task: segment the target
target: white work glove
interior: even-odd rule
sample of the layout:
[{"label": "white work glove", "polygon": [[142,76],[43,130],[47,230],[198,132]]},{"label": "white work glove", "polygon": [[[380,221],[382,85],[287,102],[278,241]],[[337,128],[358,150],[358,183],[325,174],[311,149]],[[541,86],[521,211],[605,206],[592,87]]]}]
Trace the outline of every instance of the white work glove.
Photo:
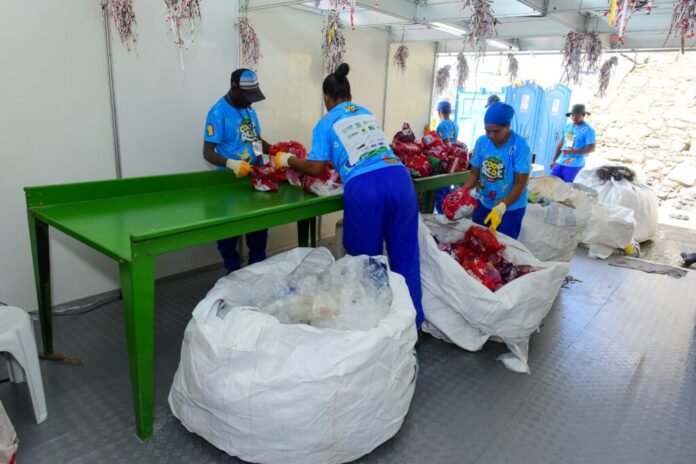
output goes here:
[{"label": "white work glove", "polygon": [[240,178],[246,176],[252,172],[252,168],[250,164],[246,161],[228,159],[226,162],[226,167],[231,170],[235,173],[236,177]]},{"label": "white work glove", "polygon": [[503,216],[506,212],[507,208],[506,204],[502,201],[494,207],[484,220],[484,224],[486,225],[490,223],[489,227],[491,231],[495,233],[502,221]]},{"label": "white work glove", "polygon": [[284,152],[277,152],[274,158],[274,167],[278,170],[282,170],[290,167],[289,163],[289,159],[295,155]]}]

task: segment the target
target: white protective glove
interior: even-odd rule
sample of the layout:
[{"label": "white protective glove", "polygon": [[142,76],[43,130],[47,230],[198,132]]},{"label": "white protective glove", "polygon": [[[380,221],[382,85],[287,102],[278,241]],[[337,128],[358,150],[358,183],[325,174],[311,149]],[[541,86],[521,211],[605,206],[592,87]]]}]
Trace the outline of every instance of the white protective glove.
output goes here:
[{"label": "white protective glove", "polygon": [[252,168],[250,164],[246,161],[228,159],[226,162],[226,167],[231,170],[235,173],[236,177],[240,178],[246,176],[252,172]]}]

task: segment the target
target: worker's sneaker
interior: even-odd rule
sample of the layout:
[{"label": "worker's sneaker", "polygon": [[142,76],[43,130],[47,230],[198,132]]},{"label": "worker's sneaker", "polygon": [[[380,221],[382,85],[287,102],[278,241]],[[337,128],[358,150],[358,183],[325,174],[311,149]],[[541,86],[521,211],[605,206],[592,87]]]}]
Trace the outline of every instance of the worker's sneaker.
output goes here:
[{"label": "worker's sneaker", "polygon": [[696,263],[696,252],[692,253],[683,252],[682,251],[681,256],[684,262],[684,267],[689,267],[695,263]]}]

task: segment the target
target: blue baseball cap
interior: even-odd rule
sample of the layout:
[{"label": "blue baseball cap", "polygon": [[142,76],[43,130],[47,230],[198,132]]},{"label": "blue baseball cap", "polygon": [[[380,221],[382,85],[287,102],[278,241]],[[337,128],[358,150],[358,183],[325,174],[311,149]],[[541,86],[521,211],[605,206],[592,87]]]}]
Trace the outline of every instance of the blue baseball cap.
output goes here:
[{"label": "blue baseball cap", "polygon": [[241,91],[245,99],[250,103],[255,103],[264,100],[266,98],[260,89],[257,74],[252,70],[241,68],[243,69],[238,69],[232,73],[231,80],[231,84],[238,87]]},{"label": "blue baseball cap", "polygon": [[451,106],[451,105],[449,101],[442,101],[440,102],[439,102],[436,108],[438,112],[448,113],[452,113]]}]

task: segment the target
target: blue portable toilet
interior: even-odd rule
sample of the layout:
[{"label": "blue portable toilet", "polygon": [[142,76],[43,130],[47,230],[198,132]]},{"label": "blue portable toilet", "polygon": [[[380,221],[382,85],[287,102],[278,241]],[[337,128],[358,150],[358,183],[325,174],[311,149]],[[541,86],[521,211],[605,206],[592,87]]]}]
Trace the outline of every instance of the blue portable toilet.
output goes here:
[{"label": "blue portable toilet", "polygon": [[513,107],[515,111],[515,115],[512,122],[512,130],[526,139],[532,152],[535,153],[536,132],[538,117],[544,94],[543,88],[528,81],[521,87],[511,86],[505,87],[505,102]]},{"label": "blue portable toilet", "polygon": [[545,91],[543,96],[539,113],[534,145],[533,151],[536,155],[536,163],[544,166],[545,171],[549,174],[549,166],[553,159],[558,142],[562,136],[561,132],[566,123],[567,119],[565,115],[569,107],[572,93],[571,89],[564,85],[560,84],[556,84],[555,86]]},{"label": "blue portable toilet", "polygon": [[455,110],[455,122],[459,128],[459,140],[467,144],[471,151],[478,137],[485,134],[483,118],[486,110],[485,106],[487,102],[488,97],[493,94],[499,95],[502,100],[504,89],[494,90],[483,88],[477,91],[470,90],[468,91],[464,88],[458,88]]}]

